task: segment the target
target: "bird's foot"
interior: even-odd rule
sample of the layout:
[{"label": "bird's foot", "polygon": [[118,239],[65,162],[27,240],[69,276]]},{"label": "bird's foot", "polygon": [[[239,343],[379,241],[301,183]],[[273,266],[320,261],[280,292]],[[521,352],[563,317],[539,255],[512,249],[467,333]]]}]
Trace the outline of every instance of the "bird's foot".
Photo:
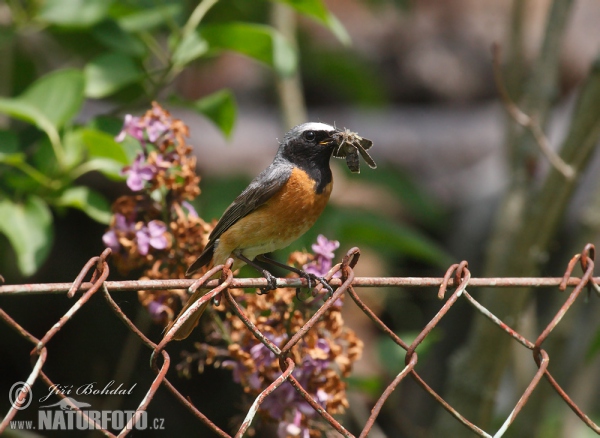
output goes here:
[{"label": "bird's foot", "polygon": [[260,293],[258,294],[265,294],[272,290],[277,289],[277,278],[270,273],[269,271],[263,269],[262,273],[265,278],[267,281],[267,286],[259,288],[260,289]]},{"label": "bird's foot", "polygon": [[[320,281],[323,286],[328,292],[328,297],[331,297],[333,294],[333,289],[324,277],[321,277],[314,274],[303,271],[299,271],[298,273],[300,277],[307,279],[307,287],[309,290],[313,289],[313,283],[315,288]],[[301,292],[300,288],[296,288],[296,294],[297,298],[302,301],[309,297],[303,298],[301,296]]]},{"label": "bird's foot", "polygon": [[328,298],[332,296],[334,292],[334,291],[332,287],[327,281],[324,277],[317,276],[313,274],[308,274],[313,277],[313,280],[318,280],[323,286],[327,291],[328,295]]}]

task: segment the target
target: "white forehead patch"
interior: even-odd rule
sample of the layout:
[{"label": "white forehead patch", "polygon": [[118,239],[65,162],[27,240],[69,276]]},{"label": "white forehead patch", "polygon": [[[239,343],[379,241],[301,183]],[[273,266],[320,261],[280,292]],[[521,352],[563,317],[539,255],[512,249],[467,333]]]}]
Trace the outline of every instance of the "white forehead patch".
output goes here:
[{"label": "white forehead patch", "polygon": [[310,122],[304,124],[300,126],[300,131],[302,132],[310,130],[317,131],[331,131],[335,129],[333,126],[327,124],[315,122]]}]

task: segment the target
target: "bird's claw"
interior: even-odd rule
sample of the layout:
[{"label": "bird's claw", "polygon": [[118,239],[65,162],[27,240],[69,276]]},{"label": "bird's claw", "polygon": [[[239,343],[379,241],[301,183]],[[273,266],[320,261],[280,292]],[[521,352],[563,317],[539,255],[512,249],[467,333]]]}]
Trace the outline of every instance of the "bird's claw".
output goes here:
[{"label": "bird's claw", "polygon": [[314,280],[318,280],[328,292],[328,297],[330,297],[333,295],[334,291],[332,287],[327,281],[324,277],[320,277],[313,274],[310,274],[308,275],[312,275]]},{"label": "bird's claw", "polygon": [[[303,271],[298,275],[307,280],[307,287],[309,290],[316,286],[321,283],[328,293],[328,297],[331,297],[333,294],[333,289],[324,277],[321,277],[314,274]],[[301,292],[300,288],[296,288],[296,296],[300,301],[304,301],[301,297]]]},{"label": "bird's claw", "polygon": [[272,290],[277,289],[277,278],[274,276],[269,272],[265,270],[264,269],[263,274],[263,275],[267,281],[267,286],[259,288],[261,292],[260,293],[261,295],[267,293]]}]

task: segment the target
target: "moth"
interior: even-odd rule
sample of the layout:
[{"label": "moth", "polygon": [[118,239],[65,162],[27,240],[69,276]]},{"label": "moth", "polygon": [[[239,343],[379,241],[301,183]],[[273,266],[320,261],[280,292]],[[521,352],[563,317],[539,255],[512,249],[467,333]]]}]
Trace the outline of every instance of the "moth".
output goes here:
[{"label": "moth", "polygon": [[345,158],[348,168],[354,173],[360,173],[359,152],[370,168],[375,169],[377,165],[367,151],[372,147],[373,143],[372,141],[358,135],[358,134],[347,129],[343,129],[345,130],[333,135],[338,144],[332,155],[336,158]]}]

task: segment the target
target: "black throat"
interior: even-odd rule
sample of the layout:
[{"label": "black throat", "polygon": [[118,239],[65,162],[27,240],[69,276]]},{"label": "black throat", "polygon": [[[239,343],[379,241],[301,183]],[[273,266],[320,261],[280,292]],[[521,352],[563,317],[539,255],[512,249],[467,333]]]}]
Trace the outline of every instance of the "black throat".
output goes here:
[{"label": "black throat", "polygon": [[321,194],[327,185],[332,182],[332,174],[331,170],[329,166],[329,159],[328,159],[322,163],[316,163],[312,161],[305,162],[295,163],[294,164],[309,175],[309,177],[315,181],[315,191],[317,194]]},{"label": "black throat", "polygon": [[328,148],[317,153],[302,154],[297,152],[290,154],[282,151],[281,157],[296,167],[306,172],[311,179],[315,181],[315,191],[317,194],[321,194],[327,185],[332,182],[332,175],[329,163],[333,148]]}]

